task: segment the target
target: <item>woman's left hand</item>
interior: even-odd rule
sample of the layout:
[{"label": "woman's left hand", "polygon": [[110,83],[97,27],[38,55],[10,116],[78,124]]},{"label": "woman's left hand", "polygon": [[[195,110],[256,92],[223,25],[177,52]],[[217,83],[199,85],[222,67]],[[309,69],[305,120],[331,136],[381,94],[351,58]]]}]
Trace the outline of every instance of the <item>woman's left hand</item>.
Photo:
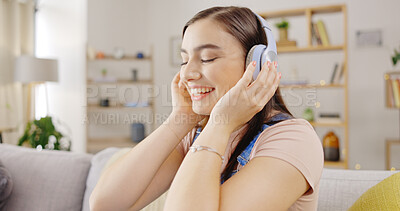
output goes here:
[{"label": "woman's left hand", "polygon": [[246,123],[257,113],[263,109],[263,108],[274,95],[278,87],[281,76],[281,73],[277,73],[276,66],[276,62],[266,62],[263,66],[256,80],[252,82],[252,78],[255,68],[255,62],[250,63],[241,79],[222,97],[219,100],[214,107],[210,115],[210,120],[213,125],[222,125],[230,131],[234,131],[238,127]]}]

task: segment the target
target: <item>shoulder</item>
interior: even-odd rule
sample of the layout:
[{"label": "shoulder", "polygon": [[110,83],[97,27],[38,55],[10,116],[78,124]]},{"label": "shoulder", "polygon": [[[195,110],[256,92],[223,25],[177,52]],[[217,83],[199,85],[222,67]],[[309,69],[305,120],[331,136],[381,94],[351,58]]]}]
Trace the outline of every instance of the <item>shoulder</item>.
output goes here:
[{"label": "shoulder", "polygon": [[252,157],[258,157],[262,156],[267,157],[274,157],[286,161],[298,169],[305,177],[313,188],[314,184],[318,183],[323,167],[324,161],[322,144],[317,134],[309,122],[303,119],[290,119],[278,123],[265,129],[258,138],[254,146]]},{"label": "shoulder", "polygon": [[303,119],[289,119],[275,124],[269,127],[262,131],[257,141],[265,141],[269,142],[274,141],[278,141],[284,139],[284,140],[288,139],[299,142],[304,142],[321,146],[321,143],[319,138],[311,124],[307,121]]}]

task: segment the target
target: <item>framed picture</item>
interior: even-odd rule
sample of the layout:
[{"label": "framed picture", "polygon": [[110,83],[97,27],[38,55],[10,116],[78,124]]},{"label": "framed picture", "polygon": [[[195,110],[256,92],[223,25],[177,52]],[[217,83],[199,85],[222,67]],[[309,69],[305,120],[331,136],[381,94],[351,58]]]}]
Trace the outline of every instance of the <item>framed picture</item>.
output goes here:
[{"label": "framed picture", "polygon": [[181,37],[177,36],[173,36],[175,37],[171,37],[170,42],[170,57],[171,65],[174,66],[180,66],[181,62],[182,64],[181,51],[181,45],[182,41]]},{"label": "framed picture", "polygon": [[358,47],[378,47],[382,46],[383,41],[382,36],[382,30],[378,30],[380,29],[376,30],[360,30],[356,31],[356,42]]}]

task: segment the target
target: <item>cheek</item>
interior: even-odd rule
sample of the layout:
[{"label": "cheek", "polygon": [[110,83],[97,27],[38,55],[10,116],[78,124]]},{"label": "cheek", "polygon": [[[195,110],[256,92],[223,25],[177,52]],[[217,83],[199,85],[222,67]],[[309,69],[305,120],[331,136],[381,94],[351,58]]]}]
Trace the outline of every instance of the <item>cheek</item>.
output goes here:
[{"label": "cheek", "polygon": [[237,82],[242,78],[244,71],[242,65],[238,64],[232,64],[225,68],[225,69],[222,80],[224,80],[224,83],[229,89],[236,85]]}]

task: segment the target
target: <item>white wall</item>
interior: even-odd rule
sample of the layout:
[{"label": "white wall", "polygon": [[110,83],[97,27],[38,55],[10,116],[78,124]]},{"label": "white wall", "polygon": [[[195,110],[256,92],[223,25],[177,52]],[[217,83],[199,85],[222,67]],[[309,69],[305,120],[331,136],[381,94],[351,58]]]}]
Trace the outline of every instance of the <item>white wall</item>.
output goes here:
[{"label": "white wall", "polygon": [[59,67],[59,83],[49,83],[49,103],[50,115],[64,123],[65,126],[69,128],[68,134],[72,141],[72,151],[84,152],[86,148],[86,129],[83,121],[85,113],[85,98],[86,94],[85,83],[86,78],[85,69],[85,61],[87,30],[87,2],[80,0],[70,0],[66,1],[58,0],[50,1],[39,1],[39,10],[36,17],[37,22],[36,31],[36,56],[46,58],[54,58],[58,59]]},{"label": "white wall", "polygon": [[[341,4],[346,4],[348,9],[349,83],[349,122],[350,136],[349,167],[353,169],[356,164],[360,164],[362,169],[384,169],[384,142],[386,138],[395,138],[399,136],[399,122],[398,111],[388,109],[384,107],[384,88],[383,73],[391,69],[390,55],[394,47],[400,45],[400,27],[395,25],[395,21],[400,19],[399,7],[400,9],[400,1],[394,0],[389,0],[378,2],[374,0],[331,0],[321,1],[315,0],[293,1],[266,1],[252,0],[244,1],[236,0],[232,1],[220,0],[218,5],[233,5],[246,6],[257,12],[326,5]],[[171,66],[169,55],[170,51],[169,46],[170,38],[181,35],[183,25],[197,12],[206,8],[217,5],[214,1],[193,1],[175,0],[163,1],[159,0],[139,1],[132,1],[120,0],[111,2],[103,0],[89,0],[88,37],[89,44],[99,46],[105,50],[112,50],[115,45],[123,45],[130,49],[143,48],[150,44],[154,45],[155,59],[156,84],[160,87],[162,95],[157,98],[156,105],[157,113],[166,114],[170,112],[170,97],[165,97],[170,92],[169,84],[179,67]],[[355,34],[357,30],[368,30],[371,29],[379,29],[383,31],[383,47],[358,48],[355,44]],[[305,54],[302,60],[295,62],[294,67],[301,71],[307,68],[323,67],[328,66],[327,71],[321,71],[321,77],[331,76],[331,64],[326,65],[327,59],[322,59],[314,54]],[[283,55],[279,57],[282,67],[294,68],[286,61],[293,58]],[[334,100],[328,100],[327,108],[335,108],[340,110],[341,106]],[[330,33],[331,38],[336,39],[335,33]],[[334,52],[332,58],[341,58]],[[317,94],[318,99],[323,98],[322,94]],[[116,37],[110,35],[111,30]],[[297,31],[289,31],[293,34]],[[294,34],[289,37],[296,37]],[[326,56],[331,56],[328,52]]]}]

